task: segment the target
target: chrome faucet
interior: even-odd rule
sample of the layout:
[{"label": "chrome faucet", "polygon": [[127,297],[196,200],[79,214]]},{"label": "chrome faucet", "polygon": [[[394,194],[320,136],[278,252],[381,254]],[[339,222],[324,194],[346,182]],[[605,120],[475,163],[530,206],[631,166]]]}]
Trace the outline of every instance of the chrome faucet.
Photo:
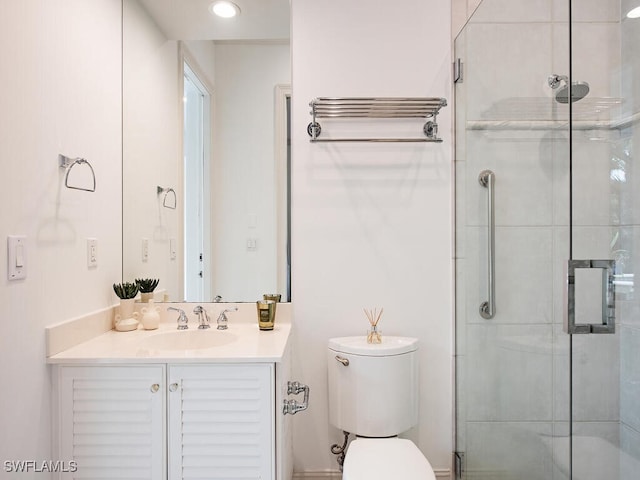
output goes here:
[{"label": "chrome faucet", "polygon": [[207,311],[201,306],[199,305],[194,308],[193,312],[198,316],[199,320],[199,324],[198,329],[206,329],[210,328],[210,320]]},{"label": "chrome faucet", "polygon": [[225,330],[229,327],[227,325],[228,319],[226,315],[227,312],[233,312],[238,310],[238,307],[233,307],[235,308],[225,309],[221,312],[220,313],[217,319],[217,329],[220,330]]},{"label": "chrome faucet", "polygon": [[177,328],[179,330],[184,330],[188,329],[188,318],[183,310],[178,308],[172,307],[168,307],[167,310],[170,310],[179,312],[179,316],[177,320],[178,325]]}]

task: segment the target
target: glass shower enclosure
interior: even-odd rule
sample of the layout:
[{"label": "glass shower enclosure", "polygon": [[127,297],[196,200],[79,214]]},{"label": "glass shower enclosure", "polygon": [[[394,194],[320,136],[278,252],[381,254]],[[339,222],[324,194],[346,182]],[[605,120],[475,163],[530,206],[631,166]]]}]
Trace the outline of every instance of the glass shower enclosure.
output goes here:
[{"label": "glass shower enclosure", "polygon": [[637,480],[640,476],[640,290],[636,293],[634,275],[640,260],[640,162],[637,145],[640,140],[640,18],[626,15],[640,5],[640,0],[483,0],[455,41],[456,181],[456,476],[468,480]]}]

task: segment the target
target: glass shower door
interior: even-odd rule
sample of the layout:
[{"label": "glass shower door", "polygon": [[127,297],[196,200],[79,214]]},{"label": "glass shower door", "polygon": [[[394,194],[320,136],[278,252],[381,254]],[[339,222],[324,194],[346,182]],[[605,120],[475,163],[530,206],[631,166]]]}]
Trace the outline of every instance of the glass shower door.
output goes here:
[{"label": "glass shower door", "polygon": [[594,480],[598,479],[629,480],[640,478],[640,305],[634,282],[640,244],[640,169],[635,164],[633,142],[640,132],[638,120],[640,105],[638,40],[640,36],[640,22],[625,15],[640,2],[612,0],[601,0],[596,7],[589,2],[573,0],[571,6],[570,40],[571,70],[567,85],[571,83],[571,101],[567,100],[571,118],[570,181],[570,252],[567,314],[571,364],[561,375],[567,377],[570,403],[568,431],[556,440],[556,451],[565,458],[564,452],[569,452],[568,465],[559,465],[557,475],[574,480]]},{"label": "glass shower door", "polygon": [[550,75],[569,75],[567,16],[562,17],[555,2],[483,0],[456,40],[454,48],[462,66],[455,88],[456,124],[456,459],[459,478],[470,480],[548,480],[560,477],[561,465],[569,463],[569,453],[560,449],[558,440],[568,432],[569,414],[568,378],[569,350],[568,336],[562,332],[563,278],[562,266],[569,257],[569,107],[555,100],[555,91],[548,85]]},{"label": "glass shower door", "polygon": [[640,261],[640,168],[634,146],[640,138],[640,19],[626,16],[640,0],[483,0],[455,42],[457,70],[455,91],[456,119],[456,473],[459,478],[478,480],[638,480],[640,470],[640,298],[633,278]]}]

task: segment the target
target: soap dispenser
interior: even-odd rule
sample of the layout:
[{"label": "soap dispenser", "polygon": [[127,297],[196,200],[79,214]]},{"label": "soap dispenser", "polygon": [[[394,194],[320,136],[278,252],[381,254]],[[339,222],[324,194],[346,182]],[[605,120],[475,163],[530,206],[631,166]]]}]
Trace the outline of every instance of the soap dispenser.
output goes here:
[{"label": "soap dispenser", "polygon": [[147,330],[153,330],[159,328],[160,318],[159,307],[155,306],[153,299],[149,299],[147,306],[141,309],[142,315],[141,321],[144,329]]}]

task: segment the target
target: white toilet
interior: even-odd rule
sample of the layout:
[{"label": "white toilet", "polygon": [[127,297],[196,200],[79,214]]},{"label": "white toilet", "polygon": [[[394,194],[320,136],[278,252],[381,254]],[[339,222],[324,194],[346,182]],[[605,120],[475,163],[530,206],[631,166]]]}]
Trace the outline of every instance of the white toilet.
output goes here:
[{"label": "white toilet", "polygon": [[414,443],[395,437],[418,423],[418,389],[417,338],[384,336],[381,344],[368,344],[364,335],[359,337],[345,337],[330,339],[328,346],[329,419],[331,424],[342,430],[356,435],[356,439],[349,445],[343,466],[343,480],[436,480],[431,465]]}]

